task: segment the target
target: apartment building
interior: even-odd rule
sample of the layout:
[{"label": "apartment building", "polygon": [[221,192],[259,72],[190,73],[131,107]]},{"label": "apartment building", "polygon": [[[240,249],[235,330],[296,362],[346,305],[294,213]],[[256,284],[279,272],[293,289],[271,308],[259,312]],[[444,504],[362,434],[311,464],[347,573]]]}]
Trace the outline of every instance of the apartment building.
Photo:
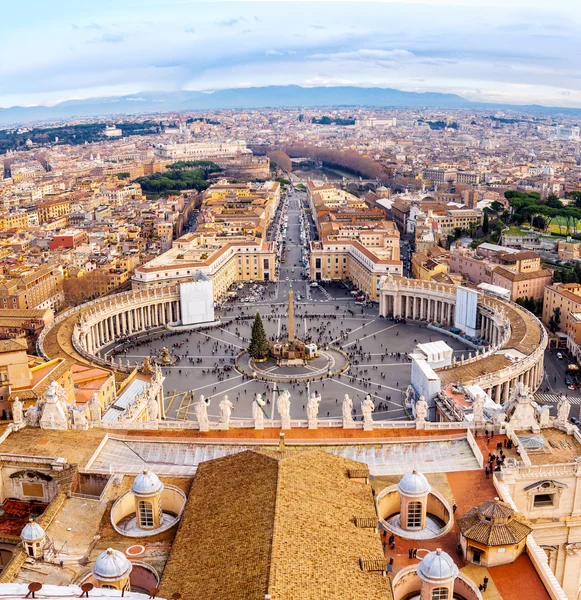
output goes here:
[{"label": "apartment building", "polygon": [[41,265],[43,266],[19,267],[11,270],[0,278],[0,308],[19,309],[49,309],[58,310],[64,301],[63,282],[63,270],[61,266],[49,265]]},{"label": "apartment building", "polygon": [[38,219],[40,224],[43,224],[55,219],[66,217],[70,214],[71,201],[67,199],[55,199],[53,200],[47,200],[39,203],[37,208],[38,214]]}]

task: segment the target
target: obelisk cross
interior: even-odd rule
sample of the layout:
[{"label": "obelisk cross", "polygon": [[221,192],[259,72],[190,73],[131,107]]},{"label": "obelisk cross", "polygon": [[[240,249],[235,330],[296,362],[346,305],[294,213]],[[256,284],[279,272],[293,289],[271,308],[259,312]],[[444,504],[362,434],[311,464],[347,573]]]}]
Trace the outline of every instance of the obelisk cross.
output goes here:
[{"label": "obelisk cross", "polygon": [[292,286],[291,284],[288,295],[288,339],[289,343],[293,343],[295,339],[294,309],[294,296]]}]

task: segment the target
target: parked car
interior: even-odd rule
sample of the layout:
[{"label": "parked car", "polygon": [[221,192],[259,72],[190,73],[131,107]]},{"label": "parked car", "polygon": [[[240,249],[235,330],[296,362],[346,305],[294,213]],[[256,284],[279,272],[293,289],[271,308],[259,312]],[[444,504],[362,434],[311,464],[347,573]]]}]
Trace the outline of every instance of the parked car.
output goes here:
[{"label": "parked car", "polygon": [[561,352],[557,352],[556,356],[557,356],[558,359],[563,359],[563,354]]}]

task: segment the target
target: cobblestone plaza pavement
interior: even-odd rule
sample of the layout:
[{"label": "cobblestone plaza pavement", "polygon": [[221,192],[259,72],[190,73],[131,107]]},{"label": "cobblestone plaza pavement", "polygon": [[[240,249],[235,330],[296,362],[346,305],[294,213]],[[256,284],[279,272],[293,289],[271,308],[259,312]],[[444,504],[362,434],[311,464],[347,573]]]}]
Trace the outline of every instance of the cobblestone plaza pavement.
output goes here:
[{"label": "cobblestone plaza pavement", "polygon": [[[178,364],[164,368],[167,419],[194,420],[193,405],[201,395],[212,399],[208,414],[216,419],[219,415],[218,404],[225,393],[234,404],[232,419],[251,417],[251,403],[255,393],[264,394],[267,401],[266,410],[270,418],[278,418],[274,409],[277,390],[287,388],[291,394],[291,418],[305,418],[306,398],[310,392],[319,392],[322,397],[319,413],[320,419],[340,417],[342,399],[346,393],[353,397],[356,414],[360,418],[360,402],[368,392],[376,404],[374,419],[403,420],[408,418],[402,406],[402,395],[410,381],[411,366],[404,354],[413,350],[417,343],[440,339],[437,332],[409,324],[399,324],[376,316],[376,307],[364,309],[347,299],[339,286],[329,288],[330,300],[297,302],[296,335],[339,345],[349,354],[351,363],[347,372],[336,378],[312,383],[280,384],[255,381],[244,377],[233,368],[233,360],[237,353],[248,346],[253,319],[238,321],[203,332],[187,332],[155,339],[161,333],[152,333],[150,338],[135,338],[140,344],[120,355],[133,363],[158,354],[165,345],[181,359]],[[274,298],[274,302],[262,302],[251,307],[231,304],[228,312],[219,314],[229,319],[238,315],[251,316],[259,309],[269,339],[281,332],[286,322],[286,305]],[[467,351],[466,345],[446,336],[445,340],[458,355]],[[355,314],[344,315],[350,308]],[[280,289],[277,298],[284,297]],[[272,283],[271,294],[276,292]]]},{"label": "cobblestone plaza pavement", "polygon": [[[289,197],[286,255],[285,263],[279,263],[279,281],[259,284],[247,284],[237,289],[238,299],[256,297],[251,303],[231,302],[215,313],[226,325],[201,332],[190,332],[168,335],[160,339],[161,332],[141,335],[131,340],[137,345],[118,355],[124,360],[128,359],[132,364],[149,356],[157,356],[165,345],[174,355],[182,357],[176,365],[164,368],[166,418],[178,420],[195,420],[193,404],[203,395],[212,400],[208,412],[210,418],[219,418],[218,403],[226,393],[234,405],[232,420],[250,417],[252,399],[256,393],[265,394],[268,418],[278,418],[275,409],[277,390],[287,388],[291,394],[291,419],[305,418],[306,400],[310,392],[320,392],[322,399],[319,409],[319,419],[340,417],[342,399],[346,393],[353,398],[356,417],[361,418],[360,402],[369,392],[375,404],[374,420],[408,420],[403,408],[402,395],[410,382],[411,364],[404,356],[419,343],[444,338],[458,356],[470,350],[464,344],[427,328],[400,324],[378,316],[378,306],[364,307],[355,302],[347,287],[337,282],[312,287],[302,276],[302,265],[306,257],[306,244],[300,244],[303,193],[291,193]],[[295,336],[340,346],[350,357],[350,365],[346,373],[333,379],[309,383],[281,384],[256,381],[243,376],[233,368],[234,356],[248,347],[254,313],[260,311],[268,339],[286,336],[288,290],[292,286],[295,298]],[[123,348],[115,345],[105,349],[106,354]],[[248,318],[243,321],[231,321],[240,315]]]}]

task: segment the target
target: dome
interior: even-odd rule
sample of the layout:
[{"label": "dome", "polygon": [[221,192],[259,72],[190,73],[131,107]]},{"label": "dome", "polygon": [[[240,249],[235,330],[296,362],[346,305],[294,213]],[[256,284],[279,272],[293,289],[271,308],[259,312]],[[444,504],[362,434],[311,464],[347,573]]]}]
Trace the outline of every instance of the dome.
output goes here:
[{"label": "dome", "polygon": [[418,565],[417,572],[418,575],[424,582],[436,584],[447,583],[458,576],[459,570],[451,557],[445,552],[439,548],[434,552],[429,552]]},{"label": "dome", "polygon": [[93,567],[93,575],[98,579],[102,581],[118,581],[128,576],[132,570],[132,563],[120,551],[110,548],[99,555]]},{"label": "dome", "polygon": [[28,524],[25,525],[21,532],[20,536],[23,542],[35,542],[41,540],[45,535],[45,531],[39,524],[35,522],[31,519]]},{"label": "dome", "polygon": [[134,495],[142,497],[154,496],[162,491],[164,486],[163,485],[156,474],[147,470],[144,470],[135,477],[131,490]]},{"label": "dome", "polygon": [[416,470],[411,471],[413,472],[409,472],[404,475],[398,484],[398,489],[401,495],[412,497],[421,497],[430,493],[431,487],[424,475]]}]

